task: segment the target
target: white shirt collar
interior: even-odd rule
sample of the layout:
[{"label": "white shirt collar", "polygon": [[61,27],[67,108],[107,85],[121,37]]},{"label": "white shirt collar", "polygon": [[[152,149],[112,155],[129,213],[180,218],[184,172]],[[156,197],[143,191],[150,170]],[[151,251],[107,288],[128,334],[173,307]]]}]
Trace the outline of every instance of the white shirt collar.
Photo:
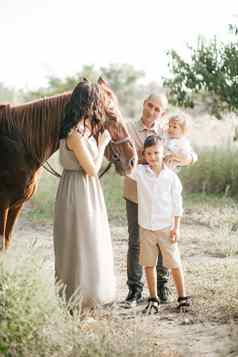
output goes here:
[{"label": "white shirt collar", "polygon": [[[155,176],[160,176],[155,174],[155,173],[147,163],[146,165],[143,166],[145,166],[145,170],[149,173]],[[169,168],[163,163],[162,166],[160,173],[165,170]]]}]

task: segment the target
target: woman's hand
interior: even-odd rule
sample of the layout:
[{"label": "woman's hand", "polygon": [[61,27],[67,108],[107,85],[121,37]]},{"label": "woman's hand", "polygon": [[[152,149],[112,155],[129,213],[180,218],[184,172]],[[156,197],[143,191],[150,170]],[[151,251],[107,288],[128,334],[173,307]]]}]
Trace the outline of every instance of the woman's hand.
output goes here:
[{"label": "woman's hand", "polygon": [[108,130],[104,130],[103,133],[100,133],[98,138],[98,142],[99,146],[105,148],[111,140],[111,136]]}]

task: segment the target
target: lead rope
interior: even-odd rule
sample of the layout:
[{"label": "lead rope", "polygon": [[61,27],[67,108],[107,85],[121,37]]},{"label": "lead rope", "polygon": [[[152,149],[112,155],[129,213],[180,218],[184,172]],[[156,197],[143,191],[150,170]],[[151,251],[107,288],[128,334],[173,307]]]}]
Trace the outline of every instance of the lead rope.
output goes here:
[{"label": "lead rope", "polygon": [[[58,178],[62,177],[61,176],[49,163],[47,160],[46,163],[43,165],[42,165],[45,170],[49,173]],[[99,173],[99,178],[100,178],[111,168],[112,164],[112,163],[111,161],[101,173]]]},{"label": "lead rope", "polygon": [[[44,163],[44,165],[42,165],[45,170],[51,174],[59,178],[62,176],[50,165],[48,161],[46,161],[46,165],[48,165],[48,167],[46,167]],[[117,145],[118,144],[124,143],[130,140],[130,138],[128,137],[124,137],[126,138],[116,141],[111,140],[111,144],[112,143]],[[112,164],[112,162],[109,162],[109,163],[105,169],[100,173],[99,174],[99,178],[100,178],[111,168]]]},{"label": "lead rope", "polygon": [[[62,177],[61,176],[49,163],[50,162],[46,161],[45,164],[42,165],[45,170],[49,173],[53,175],[58,178]],[[48,166],[45,166],[46,165]]]},{"label": "lead rope", "polygon": [[100,173],[99,174],[99,178],[101,178],[108,170],[109,172],[110,167],[111,169],[112,163],[113,162],[109,162],[109,163],[104,170]]}]

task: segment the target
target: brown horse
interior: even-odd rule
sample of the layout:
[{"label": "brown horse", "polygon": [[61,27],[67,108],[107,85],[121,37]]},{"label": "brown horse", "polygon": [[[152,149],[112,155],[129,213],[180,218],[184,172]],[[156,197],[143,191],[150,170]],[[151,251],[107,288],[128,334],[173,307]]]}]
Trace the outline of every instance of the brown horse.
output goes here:
[{"label": "brown horse", "polygon": [[[24,202],[32,196],[36,188],[39,169],[45,162],[59,147],[59,132],[64,116],[65,105],[70,101],[71,96],[71,92],[43,99],[22,105],[10,107],[9,105],[0,106],[0,151],[1,155],[0,162],[0,250],[9,247],[12,229]],[[135,149],[129,137],[125,124],[120,116],[108,114],[102,126],[108,129],[111,135],[112,139],[106,150],[106,157],[115,164],[116,171],[122,175],[133,167],[135,155]],[[105,88],[105,83],[102,90],[106,88],[101,105],[106,105],[108,94],[112,93],[109,87]],[[115,100],[114,94],[109,101]]]}]

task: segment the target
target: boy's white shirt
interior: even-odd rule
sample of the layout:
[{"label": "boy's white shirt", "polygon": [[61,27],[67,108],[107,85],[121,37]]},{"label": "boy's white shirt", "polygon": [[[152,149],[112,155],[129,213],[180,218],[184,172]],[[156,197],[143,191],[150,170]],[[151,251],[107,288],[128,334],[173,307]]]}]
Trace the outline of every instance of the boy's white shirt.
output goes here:
[{"label": "boy's white shirt", "polygon": [[159,175],[156,175],[149,165],[137,165],[134,171],[128,176],[137,182],[138,202],[138,219],[139,225],[146,229],[153,230],[158,230],[168,228],[172,226],[174,216],[182,216],[183,212],[182,189],[182,184],[176,173],[164,165],[164,166]]}]

